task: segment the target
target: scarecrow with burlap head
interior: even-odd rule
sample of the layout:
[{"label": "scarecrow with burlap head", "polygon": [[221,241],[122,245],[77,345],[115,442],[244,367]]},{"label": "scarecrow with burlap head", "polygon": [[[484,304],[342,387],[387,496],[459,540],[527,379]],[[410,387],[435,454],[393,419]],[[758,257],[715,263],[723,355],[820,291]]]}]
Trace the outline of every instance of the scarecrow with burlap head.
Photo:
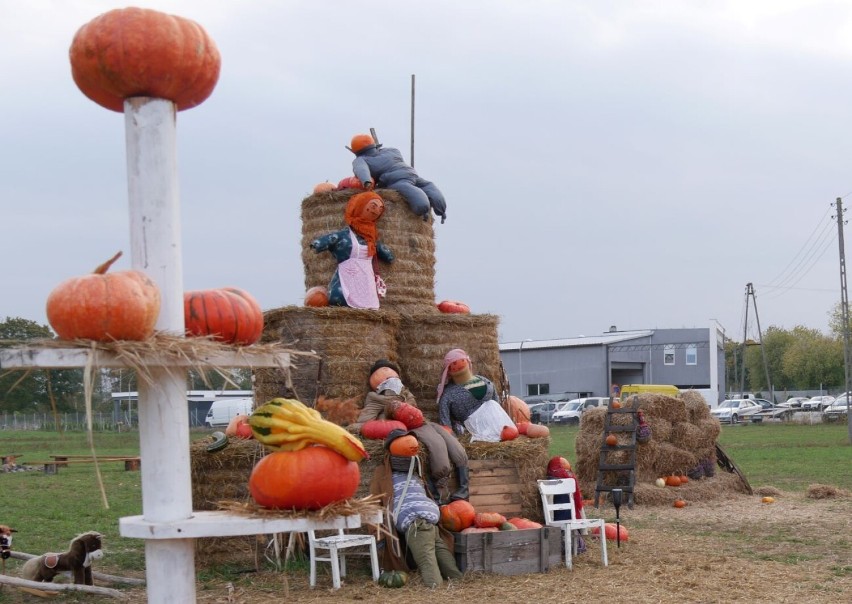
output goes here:
[{"label": "scarecrow with burlap head", "polygon": [[340,230],[323,236],[311,242],[310,247],[318,253],[328,250],[338,262],[338,266],[330,281],[328,288],[328,304],[332,306],[346,306],[365,309],[379,309],[379,296],[384,296],[387,288],[378,271],[378,259],[391,264],[395,258],[390,249],[380,241],[376,223],[383,213],[385,208],[382,198],[375,192],[363,192],[351,197],[345,209],[345,221],[348,226]]}]

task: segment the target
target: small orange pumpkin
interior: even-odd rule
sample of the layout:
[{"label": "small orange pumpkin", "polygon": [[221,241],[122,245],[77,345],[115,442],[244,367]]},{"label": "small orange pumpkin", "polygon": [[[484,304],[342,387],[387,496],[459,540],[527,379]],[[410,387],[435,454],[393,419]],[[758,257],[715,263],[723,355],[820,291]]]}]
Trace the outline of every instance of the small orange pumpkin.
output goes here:
[{"label": "small orange pumpkin", "polygon": [[678,487],[681,485],[681,481],[679,477],[675,475],[670,475],[665,478],[666,486]]},{"label": "small orange pumpkin", "polygon": [[613,409],[621,409],[622,405],[620,401],[618,400],[614,400],[610,403],[610,407]]},{"label": "small orange pumpkin", "polygon": [[444,300],[437,304],[437,307],[440,312],[447,314],[470,314],[470,309],[468,305],[460,301]]},{"label": "small orange pumpkin", "polygon": [[67,279],[53,289],[47,299],[46,310],[48,321],[59,337],[67,340],[80,338],[98,341],[125,340],[135,341],[144,340],[152,335],[160,312],[160,293],[156,284],[142,272],[133,270],[106,273],[110,267],[123,253],[119,252],[112,258],[96,268],[92,274]]},{"label": "small orange pumpkin", "polygon": [[421,410],[418,408],[408,403],[401,403],[396,406],[393,412],[393,419],[401,422],[409,429],[415,429],[422,426],[425,423],[425,419]]},{"label": "small orange pumpkin", "polygon": [[419,452],[420,448],[419,443],[414,435],[408,434],[403,436],[396,438],[390,443],[389,450],[391,454],[395,456],[410,457],[416,456]]},{"label": "small orange pumpkin", "polygon": [[354,176],[350,176],[340,180],[336,188],[339,190],[352,189],[363,190],[364,188],[362,184],[358,178]]},{"label": "small orange pumpkin", "polygon": [[333,183],[326,181],[318,184],[314,186],[313,191],[314,194],[327,193],[335,190],[335,186]]},{"label": "small orange pumpkin", "polygon": [[357,490],[360,480],[360,471],[357,463],[324,446],[310,446],[298,451],[274,452],[265,456],[254,466],[249,479],[249,490],[256,503],[265,507],[277,509],[299,509],[316,510],[334,502],[351,498]]},{"label": "small orange pumpkin", "polygon": [[517,438],[519,434],[518,427],[507,425],[502,428],[500,439],[502,441],[508,441],[513,440]]},{"label": "small orange pumpkin", "polygon": [[527,432],[530,425],[531,425],[530,422],[526,421],[527,422],[520,422],[516,423],[516,426],[520,435],[527,435]]},{"label": "small orange pumpkin", "polygon": [[507,521],[503,515],[495,512],[480,512],[475,514],[474,521],[474,526],[478,528],[496,528]]},{"label": "small orange pumpkin", "polygon": [[440,507],[440,524],[446,529],[453,532],[459,532],[473,525],[476,512],[472,504],[465,500],[456,500]]},{"label": "small orange pumpkin", "polygon": [[507,520],[507,522],[511,523],[518,529],[536,529],[541,528],[544,526],[537,522],[530,520],[526,518],[514,517]]},{"label": "small orange pumpkin", "polygon": [[682,508],[686,506],[687,504],[685,500],[681,499],[676,499],[673,503],[673,507],[678,508]]},{"label": "small orange pumpkin", "polygon": [[679,477],[681,485],[687,484],[690,480],[686,475],[679,475]]},{"label": "small orange pumpkin", "polygon": [[526,428],[526,436],[529,438],[544,438],[549,436],[550,432],[549,427],[539,424],[530,423]]},{"label": "small orange pumpkin", "polygon": [[215,43],[195,21],[153,10],[133,7],[109,11],[84,24],[74,36],[69,53],[73,79],[81,91],[94,102],[110,110],[123,112],[125,99],[133,97],[148,97],[171,100],[179,111],[197,106],[209,97],[218,81],[221,59]]},{"label": "small orange pumpkin", "polygon": [[617,445],[618,441],[617,437],[613,434],[609,434],[606,438],[606,443],[608,446],[613,447]]},{"label": "small orange pumpkin", "polygon": [[240,414],[232,418],[225,430],[225,435],[246,439],[253,438],[253,433],[249,424],[248,423],[249,416],[244,414]]},{"label": "small orange pumpkin", "polygon": [[328,291],[326,287],[322,286],[315,286],[308,289],[305,295],[304,304],[309,307],[327,307],[329,300]]}]

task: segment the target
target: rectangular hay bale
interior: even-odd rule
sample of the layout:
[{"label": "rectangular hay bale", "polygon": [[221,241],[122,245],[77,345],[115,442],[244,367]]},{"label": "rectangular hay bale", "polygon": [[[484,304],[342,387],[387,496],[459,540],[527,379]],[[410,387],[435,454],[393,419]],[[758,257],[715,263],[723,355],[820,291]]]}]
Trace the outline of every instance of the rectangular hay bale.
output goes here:
[{"label": "rectangular hay bale", "polygon": [[511,575],[544,572],[562,563],[562,538],[561,529],[554,527],[545,527],[538,529],[473,533],[455,533],[455,554],[457,565],[462,572],[480,571],[504,575]]}]

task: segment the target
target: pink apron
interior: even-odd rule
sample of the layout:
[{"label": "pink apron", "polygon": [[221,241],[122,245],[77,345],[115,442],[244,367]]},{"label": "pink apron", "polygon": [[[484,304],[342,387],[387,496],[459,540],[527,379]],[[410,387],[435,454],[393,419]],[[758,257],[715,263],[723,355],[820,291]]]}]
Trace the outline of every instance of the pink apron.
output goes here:
[{"label": "pink apron", "polygon": [[342,293],[348,305],[353,308],[379,309],[379,300],[376,288],[376,281],[371,258],[368,254],[368,247],[359,242],[354,232],[350,228],[350,238],[352,242],[352,248],[349,258],[338,265],[338,275],[340,280]]}]

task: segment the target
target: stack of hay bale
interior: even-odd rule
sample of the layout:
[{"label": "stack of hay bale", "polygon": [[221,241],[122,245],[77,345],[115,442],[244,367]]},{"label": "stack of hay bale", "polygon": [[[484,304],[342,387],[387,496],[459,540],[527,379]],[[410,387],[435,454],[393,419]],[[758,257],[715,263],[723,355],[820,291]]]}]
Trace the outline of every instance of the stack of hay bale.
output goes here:
[{"label": "stack of hay bale", "polygon": [[[727,492],[747,492],[740,478],[732,474],[717,474],[716,443],[721,430],[719,422],[711,416],[705,400],[698,392],[688,391],[677,397],[648,393],[632,397],[623,403],[624,407],[641,410],[651,429],[651,437],[647,442],[639,443],[636,450],[636,483],[634,489],[634,501],[639,504],[669,504],[676,498],[699,500],[715,498]],[[595,494],[601,450],[606,436],[604,430],[607,408],[594,408],[583,414],[576,442],[577,463],[575,470],[584,493],[590,498]],[[672,475],[687,476],[690,482],[678,488],[655,486],[655,480]],[[608,453],[607,462],[616,464],[628,462],[630,453],[627,449]],[[603,475],[604,484],[616,486],[626,477],[623,473],[608,472]],[[631,414],[613,414],[610,422],[615,425],[628,425],[632,420]],[[619,433],[619,444],[629,444],[630,433]]]}]

